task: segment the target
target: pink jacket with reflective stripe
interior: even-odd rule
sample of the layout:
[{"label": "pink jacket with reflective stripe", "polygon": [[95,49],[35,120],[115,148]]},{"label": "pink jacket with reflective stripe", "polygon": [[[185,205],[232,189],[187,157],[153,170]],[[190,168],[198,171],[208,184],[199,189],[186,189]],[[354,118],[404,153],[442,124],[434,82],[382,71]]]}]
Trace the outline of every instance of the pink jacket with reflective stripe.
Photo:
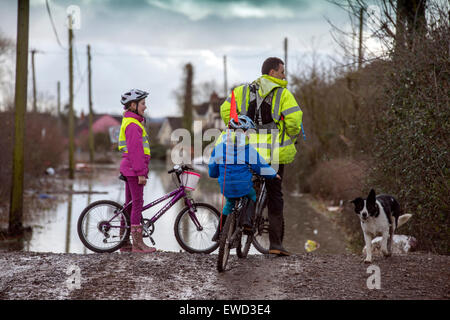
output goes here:
[{"label": "pink jacket with reflective stripe", "polygon": [[[128,153],[122,153],[122,160],[120,166],[120,172],[125,176],[147,176],[149,171],[149,167],[150,157],[149,155],[144,154],[142,134],[142,129],[138,125],[134,123],[130,123],[127,127],[125,131],[126,142]],[[129,111],[125,111],[124,117],[131,117],[137,120],[142,123],[145,119],[141,116]]]}]

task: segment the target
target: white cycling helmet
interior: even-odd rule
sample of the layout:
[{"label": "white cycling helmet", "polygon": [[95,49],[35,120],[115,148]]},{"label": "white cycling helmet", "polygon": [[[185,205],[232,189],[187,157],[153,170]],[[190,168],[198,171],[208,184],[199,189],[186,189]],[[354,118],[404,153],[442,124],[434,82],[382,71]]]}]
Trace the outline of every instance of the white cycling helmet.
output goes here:
[{"label": "white cycling helmet", "polygon": [[145,98],[149,95],[149,93],[138,89],[131,89],[131,90],[121,95],[121,102],[125,107],[129,102],[138,101]]}]

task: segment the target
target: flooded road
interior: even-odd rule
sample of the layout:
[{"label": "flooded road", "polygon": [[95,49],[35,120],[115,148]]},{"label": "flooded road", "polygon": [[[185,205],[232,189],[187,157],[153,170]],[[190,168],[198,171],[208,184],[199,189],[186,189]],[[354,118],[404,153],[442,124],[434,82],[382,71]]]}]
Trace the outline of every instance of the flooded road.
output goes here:
[{"label": "flooded road", "polygon": [[[80,214],[87,205],[98,200],[107,199],[120,203],[124,203],[124,182],[118,179],[118,166],[97,166],[88,172],[78,174],[72,182],[64,181],[66,192],[72,190],[73,193],[48,194],[40,193],[38,202],[55,201],[49,198],[57,197],[58,201],[48,209],[38,209],[30,214],[23,224],[34,228],[31,234],[23,243],[23,251],[38,252],[67,253],[92,253],[89,249],[85,248],[79,239],[77,232],[77,221]],[[320,244],[320,248],[314,252],[319,253],[346,253],[344,235],[328,219],[311,208],[306,199],[308,195],[290,194],[289,190],[284,190],[285,208],[285,237],[284,244],[287,249],[294,253],[306,253],[305,244],[306,240],[312,240]],[[156,222],[153,237],[157,249],[165,251],[176,252],[183,251],[176,241],[173,230],[173,225],[177,214],[184,206],[183,202],[179,201]],[[175,188],[171,175],[167,174],[168,169],[163,162],[152,161],[148,181],[144,191],[144,203],[149,203]],[[202,177],[196,190],[192,193],[192,197],[198,202],[206,202],[220,209],[222,205],[222,196],[216,179],[209,178],[207,172],[201,172]],[[144,217],[148,218],[154,215],[166,202],[144,211]],[[256,250],[252,248],[250,253],[257,254]]]}]

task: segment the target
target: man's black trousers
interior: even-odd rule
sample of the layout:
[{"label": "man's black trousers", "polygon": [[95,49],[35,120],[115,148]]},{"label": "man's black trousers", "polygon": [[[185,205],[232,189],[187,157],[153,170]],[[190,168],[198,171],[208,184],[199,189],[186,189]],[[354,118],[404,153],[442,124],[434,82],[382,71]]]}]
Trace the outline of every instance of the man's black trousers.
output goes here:
[{"label": "man's black trousers", "polygon": [[282,179],[281,180],[276,178],[266,180],[267,195],[268,205],[269,231],[270,249],[280,249],[282,246],[283,234],[284,232],[283,227],[283,208],[284,206],[282,188],[282,182],[284,171],[284,164],[280,164],[279,167],[278,173]]}]

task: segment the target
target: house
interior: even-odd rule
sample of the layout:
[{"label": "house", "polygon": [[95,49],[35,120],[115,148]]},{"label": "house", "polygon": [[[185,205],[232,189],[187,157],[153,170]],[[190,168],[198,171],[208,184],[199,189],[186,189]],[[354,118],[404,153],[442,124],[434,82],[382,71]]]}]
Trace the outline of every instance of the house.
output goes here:
[{"label": "house", "polygon": [[[227,129],[220,116],[220,106],[226,98],[220,98],[214,91],[210,97],[210,101],[193,106],[193,119],[192,130],[201,131],[192,133],[202,135],[207,129],[214,128],[222,130]],[[183,128],[182,117],[167,117],[162,123],[156,137],[159,143],[166,146],[175,146],[179,141],[171,141],[171,134],[177,129]],[[200,121],[202,125],[194,125],[195,121]]]},{"label": "house", "polygon": [[[94,134],[99,133],[108,133],[109,127],[120,126],[121,122],[121,117],[111,115],[107,114],[94,114],[93,119],[92,130]],[[89,117],[84,115],[84,113],[82,113],[77,125],[75,132],[76,136],[81,136],[89,134]]]},{"label": "house", "polygon": [[220,130],[226,129],[225,125],[223,121],[220,116],[220,107],[223,102],[226,98],[220,98],[217,93],[213,92],[210,97],[210,101],[197,105],[195,105],[193,109],[193,117],[194,121],[202,121],[202,125],[201,127],[203,132],[208,129],[213,128],[222,129]]},{"label": "house", "polygon": [[171,139],[172,132],[177,129],[182,128],[183,128],[182,122],[182,118],[180,117],[167,117],[162,123],[157,135],[157,139],[160,144],[168,146],[172,146],[172,145],[176,144],[176,142],[172,142]]},{"label": "house", "polygon": [[147,133],[149,137],[149,140],[151,145],[157,144],[161,143],[160,142],[158,138],[158,135],[164,122],[164,119],[158,119],[146,119],[146,123],[145,125]]},{"label": "house", "polygon": [[[94,114],[93,119],[92,130],[94,135],[102,133],[110,135],[111,129],[119,127],[120,129],[121,120],[121,116],[117,116],[108,114]],[[83,112],[82,112],[75,129],[75,141],[77,145],[83,144],[83,141],[87,141],[87,138],[89,134],[89,116],[85,116]],[[115,142],[111,141],[113,143]]]}]

